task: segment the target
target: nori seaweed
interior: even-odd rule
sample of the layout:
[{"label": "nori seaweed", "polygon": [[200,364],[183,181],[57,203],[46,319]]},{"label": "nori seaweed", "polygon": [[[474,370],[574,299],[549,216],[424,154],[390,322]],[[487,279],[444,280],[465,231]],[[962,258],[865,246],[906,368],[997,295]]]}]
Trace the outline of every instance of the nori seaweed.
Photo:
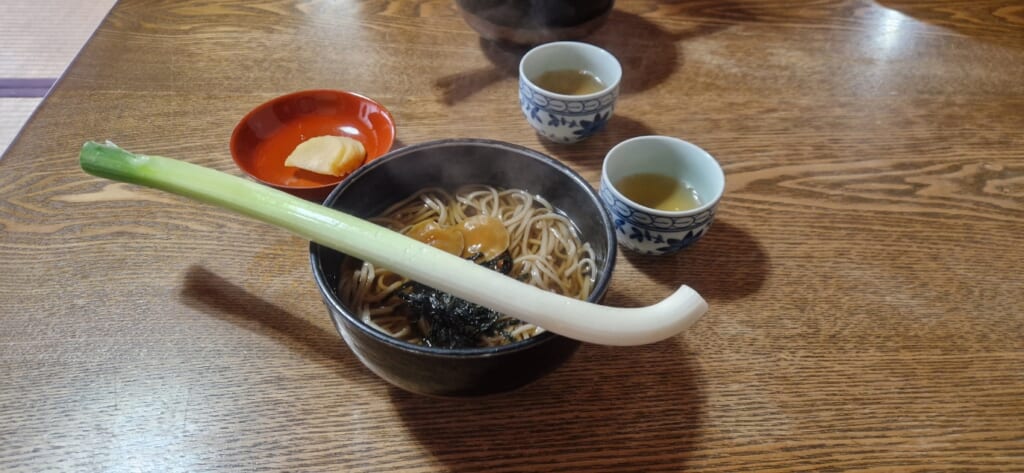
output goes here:
[{"label": "nori seaweed", "polygon": [[[452,348],[469,348],[479,346],[484,337],[502,336],[511,342],[511,336],[505,329],[520,322],[513,319],[502,319],[502,314],[416,282],[410,281],[399,287],[394,294],[405,302],[404,306],[409,315],[411,325],[418,325],[419,320],[424,320],[429,327],[429,333],[422,334],[424,344],[435,347]],[[469,259],[484,266],[507,275],[512,269],[512,260],[510,255],[507,251],[490,261],[479,263],[480,255],[475,255]]]}]

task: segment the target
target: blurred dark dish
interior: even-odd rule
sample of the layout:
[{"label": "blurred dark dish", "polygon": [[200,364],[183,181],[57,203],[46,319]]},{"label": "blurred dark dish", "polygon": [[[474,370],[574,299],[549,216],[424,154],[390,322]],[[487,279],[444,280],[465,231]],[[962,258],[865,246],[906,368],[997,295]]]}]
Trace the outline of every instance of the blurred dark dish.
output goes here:
[{"label": "blurred dark dish", "polygon": [[595,31],[602,26],[613,9],[614,0],[457,0],[456,3],[466,22],[484,38],[499,42],[527,46],[553,41],[580,39]]},{"label": "blurred dark dish", "polygon": [[[588,301],[599,302],[603,297],[611,278],[616,256],[616,242],[612,222],[595,191],[585,180],[564,164],[539,152],[515,145],[491,140],[456,139],[423,143],[394,151],[360,168],[333,191],[323,204],[363,218],[377,215],[389,206],[426,187],[452,188],[468,184],[483,184],[506,188],[519,188],[544,197],[576,225],[583,240],[593,246],[596,268],[594,286]],[[352,276],[341,272],[340,266],[346,255],[313,243],[310,249],[314,277],[337,330],[364,365],[385,380],[405,390],[428,395],[458,397],[494,394],[516,389],[549,373],[567,361],[579,346],[579,342],[550,332],[543,333],[522,341],[493,347],[448,349],[414,344],[397,339],[371,327],[352,311],[338,295],[339,278]]]}]

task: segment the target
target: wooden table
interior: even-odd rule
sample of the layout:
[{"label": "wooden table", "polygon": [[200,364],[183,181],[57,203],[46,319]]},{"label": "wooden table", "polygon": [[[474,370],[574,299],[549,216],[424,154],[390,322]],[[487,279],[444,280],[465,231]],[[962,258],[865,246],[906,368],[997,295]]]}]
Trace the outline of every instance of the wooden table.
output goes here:
[{"label": "wooden table", "polygon": [[[1024,471],[1024,77],[1024,9],[1018,1],[619,2],[606,27],[586,39],[617,53],[626,71],[616,114],[604,132],[576,146],[543,143],[521,116],[516,99],[516,54],[479,41],[448,1],[123,1],[116,6],[0,164],[0,471],[680,471]],[[391,388],[362,366],[334,331],[311,278],[305,242],[276,229],[167,194],[93,178],[78,170],[77,151],[85,139],[110,139],[131,150],[176,157],[236,174],[226,143],[236,121],[254,105],[285,92],[318,87],[355,90],[388,105],[399,125],[399,146],[447,137],[496,138],[541,150],[569,164],[596,185],[603,154],[617,142],[643,133],[679,136],[708,149],[725,167],[728,185],[715,226],[699,244],[670,258],[650,258],[621,252],[606,303],[622,306],[650,305],[685,282],[708,298],[712,311],[695,327],[670,341],[628,349],[585,345],[564,368],[519,392],[481,400],[432,400]]]}]

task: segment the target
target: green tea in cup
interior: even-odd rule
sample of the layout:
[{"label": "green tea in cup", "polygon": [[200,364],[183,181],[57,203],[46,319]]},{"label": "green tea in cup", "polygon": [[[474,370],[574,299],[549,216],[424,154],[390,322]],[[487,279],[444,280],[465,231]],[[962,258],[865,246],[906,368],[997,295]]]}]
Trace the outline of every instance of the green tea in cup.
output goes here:
[{"label": "green tea in cup", "polygon": [[605,86],[597,76],[588,70],[566,69],[554,70],[546,71],[532,81],[537,85],[537,86],[550,92],[565,95],[584,95],[596,93],[605,89]]},{"label": "green tea in cup", "polygon": [[627,198],[643,206],[654,209],[668,211],[685,211],[699,208],[702,204],[696,190],[686,182],[666,175],[651,173],[640,173],[629,175],[617,181],[614,186]]}]

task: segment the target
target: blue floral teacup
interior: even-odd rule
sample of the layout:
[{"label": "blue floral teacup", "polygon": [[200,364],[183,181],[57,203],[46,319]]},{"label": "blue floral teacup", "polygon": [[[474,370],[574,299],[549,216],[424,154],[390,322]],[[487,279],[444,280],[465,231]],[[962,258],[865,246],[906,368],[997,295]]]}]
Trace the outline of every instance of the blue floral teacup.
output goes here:
[{"label": "blue floral teacup", "polygon": [[[622,71],[621,66],[615,57],[603,49],[586,43],[565,41],[549,43],[533,48],[523,56],[519,66],[519,95],[521,108],[531,126],[545,138],[558,143],[574,143],[589,137],[603,128],[612,115],[618,95]],[[547,74],[567,71],[583,72],[597,79],[595,83],[583,93],[562,93],[550,90],[537,83]]]},{"label": "blue floral teacup", "polygon": [[708,233],[725,187],[725,175],[719,163],[706,151],[686,141],[666,136],[642,136],[621,142],[608,152],[603,163],[600,187],[600,197],[612,215],[618,241],[625,248],[646,254],[668,254],[686,248]]}]

